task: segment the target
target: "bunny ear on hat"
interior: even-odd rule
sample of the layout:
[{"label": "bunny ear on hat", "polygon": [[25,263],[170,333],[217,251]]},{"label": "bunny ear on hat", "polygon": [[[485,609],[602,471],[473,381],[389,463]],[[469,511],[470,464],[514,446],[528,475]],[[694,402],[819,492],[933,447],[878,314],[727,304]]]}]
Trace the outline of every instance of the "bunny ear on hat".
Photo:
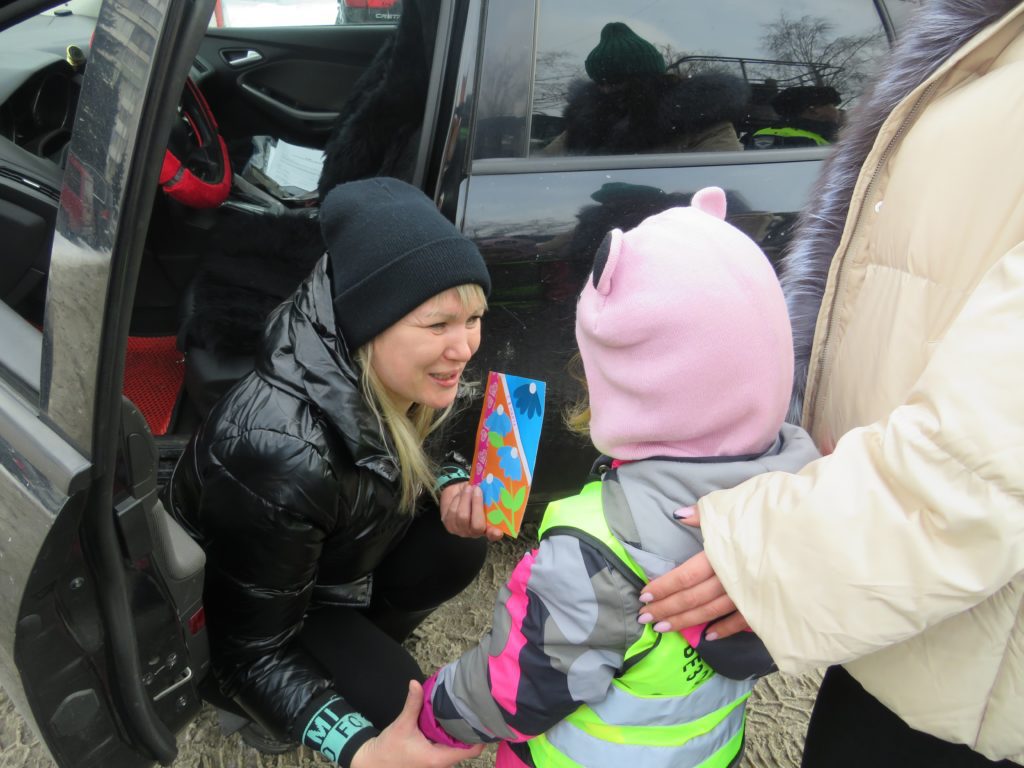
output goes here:
[{"label": "bunny ear on hat", "polygon": [[612,277],[617,265],[623,242],[623,232],[619,229],[613,229],[607,234],[596,252],[592,273],[592,282],[595,289],[601,296],[607,296],[611,289]]},{"label": "bunny ear on hat", "polygon": [[691,207],[713,216],[721,220],[725,220],[727,203],[725,193],[720,187],[708,187],[702,189],[695,193],[691,201]]}]

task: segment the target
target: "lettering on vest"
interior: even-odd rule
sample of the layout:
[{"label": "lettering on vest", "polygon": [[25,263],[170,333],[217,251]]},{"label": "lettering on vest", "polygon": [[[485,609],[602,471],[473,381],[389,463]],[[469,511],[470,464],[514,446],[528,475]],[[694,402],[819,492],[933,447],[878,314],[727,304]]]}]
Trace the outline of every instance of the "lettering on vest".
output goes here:
[{"label": "lettering on vest", "polygon": [[695,649],[687,644],[684,650],[684,661],[682,669],[687,682],[691,683],[695,686],[702,682],[712,674],[712,670],[701,658]]}]

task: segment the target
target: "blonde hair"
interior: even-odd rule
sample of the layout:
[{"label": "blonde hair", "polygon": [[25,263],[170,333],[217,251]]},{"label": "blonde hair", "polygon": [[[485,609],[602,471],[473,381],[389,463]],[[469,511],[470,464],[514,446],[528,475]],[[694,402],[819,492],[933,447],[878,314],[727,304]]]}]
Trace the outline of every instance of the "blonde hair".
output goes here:
[{"label": "blonde hair", "polygon": [[[397,456],[392,456],[398,466],[400,487],[399,510],[412,514],[421,492],[426,491],[436,500],[434,489],[436,468],[424,449],[425,440],[454,412],[455,403],[440,411],[415,402],[407,411],[402,411],[381,382],[372,365],[372,340],[357,350],[355,359],[361,369],[361,388],[364,400],[377,419],[382,431],[386,430],[392,441]],[[482,288],[475,284],[464,284],[454,288],[463,309],[484,311],[487,307],[487,298]]]},{"label": "blonde hair", "polygon": [[567,372],[580,386],[582,393],[574,403],[566,407],[563,413],[563,422],[571,432],[582,437],[589,437],[590,429],[591,413],[588,390],[582,358],[579,352],[576,352],[569,361],[567,365]]}]

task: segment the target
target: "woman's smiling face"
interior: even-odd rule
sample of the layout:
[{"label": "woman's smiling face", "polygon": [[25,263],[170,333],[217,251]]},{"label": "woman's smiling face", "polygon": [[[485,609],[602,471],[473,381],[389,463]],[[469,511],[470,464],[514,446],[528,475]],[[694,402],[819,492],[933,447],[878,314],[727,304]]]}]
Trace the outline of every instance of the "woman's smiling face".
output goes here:
[{"label": "woman's smiling face", "polygon": [[381,383],[394,400],[397,407],[405,412],[415,403],[438,410],[448,407],[455,399],[463,369],[479,348],[482,305],[465,306],[457,288],[451,288],[429,299],[373,339],[371,365]]}]

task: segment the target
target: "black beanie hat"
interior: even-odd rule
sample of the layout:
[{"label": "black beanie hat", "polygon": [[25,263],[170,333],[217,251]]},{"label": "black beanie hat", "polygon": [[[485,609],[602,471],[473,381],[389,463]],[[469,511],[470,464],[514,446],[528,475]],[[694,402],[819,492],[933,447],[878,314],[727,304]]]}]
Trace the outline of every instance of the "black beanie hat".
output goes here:
[{"label": "black beanie hat", "polygon": [[422,191],[402,181],[391,178],[374,178],[341,184],[328,193],[320,207],[320,225],[329,256],[332,290],[336,324],[350,350],[356,350],[392,325],[428,299],[448,289],[464,284],[477,284],[489,295],[490,277],[482,257],[474,244],[455,229]]},{"label": "black beanie hat", "polygon": [[658,75],[665,73],[666,64],[662,55],[655,46],[632,31],[630,27],[621,22],[612,22],[605,25],[601,32],[599,44],[588,55],[584,64],[588,76],[595,82],[620,80],[631,76]]}]

